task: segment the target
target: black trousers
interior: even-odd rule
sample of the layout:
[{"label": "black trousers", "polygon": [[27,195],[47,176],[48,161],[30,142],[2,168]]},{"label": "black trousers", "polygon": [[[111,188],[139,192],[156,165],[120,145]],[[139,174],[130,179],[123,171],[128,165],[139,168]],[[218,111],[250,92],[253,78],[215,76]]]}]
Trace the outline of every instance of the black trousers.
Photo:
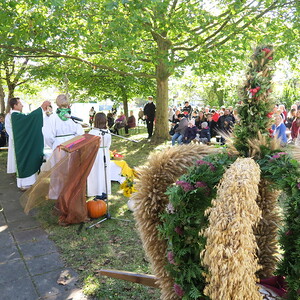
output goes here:
[{"label": "black trousers", "polygon": [[152,120],[150,120],[146,119],[146,123],[147,127],[148,137],[151,138],[153,133],[153,125],[154,121]]}]

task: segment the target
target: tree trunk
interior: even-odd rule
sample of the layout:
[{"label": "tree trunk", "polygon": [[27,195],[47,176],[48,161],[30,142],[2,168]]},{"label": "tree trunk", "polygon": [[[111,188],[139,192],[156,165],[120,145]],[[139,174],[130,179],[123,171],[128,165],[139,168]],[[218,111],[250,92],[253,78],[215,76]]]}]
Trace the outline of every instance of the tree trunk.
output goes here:
[{"label": "tree trunk", "polygon": [[128,118],[128,97],[126,91],[126,90],[122,85],[121,89],[122,93],[122,101],[123,105],[124,113],[126,117],[127,120]]},{"label": "tree trunk", "polygon": [[10,110],[11,109],[9,105],[9,100],[14,97],[14,95],[15,85],[13,84],[8,84],[8,90],[9,90],[7,102],[6,108],[6,112],[7,114]]},{"label": "tree trunk", "polygon": [[156,109],[155,126],[153,138],[154,142],[158,143],[170,139],[169,131],[168,114],[168,80],[172,72],[169,66],[168,59],[168,52],[171,46],[171,44],[168,40],[157,37],[156,38],[158,49],[158,57],[159,55],[158,63],[156,66],[156,81],[157,85],[156,96]]},{"label": "tree trunk", "polygon": [[4,98],[5,100],[5,95],[3,87],[1,83],[0,84],[0,113],[3,114],[5,110],[5,103]]},{"label": "tree trunk", "polygon": [[169,132],[168,113],[168,78],[160,79],[162,78],[157,78],[157,94],[156,109],[155,126],[154,137],[154,141],[158,141],[171,139],[170,138]]},{"label": "tree trunk", "polygon": [[123,97],[122,99],[123,103],[124,113],[126,117],[127,120],[128,118],[128,101],[127,97]]},{"label": "tree trunk", "polygon": [[14,97],[14,95],[15,85],[13,84],[8,84],[8,89],[9,91],[8,96],[8,100]]}]

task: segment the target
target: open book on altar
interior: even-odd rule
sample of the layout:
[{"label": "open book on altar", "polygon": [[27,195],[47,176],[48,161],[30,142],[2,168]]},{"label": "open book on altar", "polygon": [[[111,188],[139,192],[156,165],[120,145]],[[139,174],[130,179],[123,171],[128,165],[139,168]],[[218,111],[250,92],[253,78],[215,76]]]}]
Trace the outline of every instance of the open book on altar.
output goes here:
[{"label": "open book on altar", "polygon": [[88,134],[84,134],[75,137],[59,145],[59,148],[65,151],[70,153],[75,151],[88,144],[92,141],[92,140],[102,138],[97,136]]}]

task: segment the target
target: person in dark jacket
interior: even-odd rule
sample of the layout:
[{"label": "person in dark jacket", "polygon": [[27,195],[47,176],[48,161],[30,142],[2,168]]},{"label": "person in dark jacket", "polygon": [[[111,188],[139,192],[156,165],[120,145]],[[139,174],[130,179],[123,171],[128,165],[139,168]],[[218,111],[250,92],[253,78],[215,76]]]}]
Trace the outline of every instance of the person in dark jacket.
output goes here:
[{"label": "person in dark jacket", "polygon": [[196,135],[198,131],[198,129],[193,119],[192,120],[188,122],[188,126],[185,131],[184,135],[183,140],[182,139],[183,144],[189,144],[194,138],[195,140]]},{"label": "person in dark jacket", "polygon": [[199,135],[199,137],[197,134],[196,140],[205,144],[210,143],[211,137],[210,129],[207,122],[203,122],[201,125],[201,129]]},{"label": "person in dark jacket", "polygon": [[156,108],[153,102],[153,98],[154,97],[150,96],[148,98],[148,103],[145,105],[144,110],[144,118],[146,121],[148,135],[148,139],[152,137],[153,131],[153,125],[155,117],[155,112]]},{"label": "person in dark jacket", "polygon": [[180,121],[177,128],[175,129],[175,133],[172,137],[172,146],[174,146],[177,140],[178,144],[182,144],[182,140],[184,136],[185,131],[188,126],[188,121],[184,114],[179,114],[178,117]]},{"label": "person in dark jacket", "polygon": [[114,124],[114,118],[112,113],[108,113],[107,116],[107,122],[108,128],[112,128]]},{"label": "person in dark jacket", "polygon": [[186,115],[187,118],[190,118],[193,110],[191,106],[188,101],[185,101],[184,106],[181,111],[182,111],[182,113]]},{"label": "person in dark jacket", "polygon": [[132,110],[131,112],[130,110],[130,115],[127,120],[127,125],[125,127],[125,132],[127,135],[129,131],[127,130],[130,128],[135,128],[136,126],[136,121],[135,117]]}]

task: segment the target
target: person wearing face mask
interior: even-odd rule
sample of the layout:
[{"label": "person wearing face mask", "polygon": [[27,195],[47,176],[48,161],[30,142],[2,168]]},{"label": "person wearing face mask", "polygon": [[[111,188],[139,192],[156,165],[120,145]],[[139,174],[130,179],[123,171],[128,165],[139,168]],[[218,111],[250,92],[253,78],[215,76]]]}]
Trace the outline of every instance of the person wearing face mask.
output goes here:
[{"label": "person wearing face mask", "polygon": [[46,144],[53,150],[59,145],[64,142],[69,140],[76,136],[84,134],[84,131],[81,125],[75,122],[70,118],[71,114],[70,103],[68,96],[64,94],[59,94],[56,99],[56,103],[58,107],[56,113],[51,115],[46,125],[48,125],[43,127],[43,132],[45,139]]},{"label": "person wearing face mask", "polygon": [[20,98],[12,98],[9,100],[9,104],[11,111],[6,116],[5,120],[6,124],[6,129],[9,136],[9,144],[7,168],[7,173],[16,173],[17,177],[17,185],[21,190],[25,190],[35,183],[38,172],[43,162],[43,156],[44,141],[42,131],[44,113],[51,104],[49,101],[44,101],[41,106],[27,115],[22,113],[23,105]]},{"label": "person wearing face mask", "polygon": [[148,135],[148,139],[152,137],[153,131],[153,125],[155,117],[155,113],[156,107],[154,103],[153,102],[153,97],[151,96],[148,97],[148,102],[144,107],[144,117],[146,122]]}]

